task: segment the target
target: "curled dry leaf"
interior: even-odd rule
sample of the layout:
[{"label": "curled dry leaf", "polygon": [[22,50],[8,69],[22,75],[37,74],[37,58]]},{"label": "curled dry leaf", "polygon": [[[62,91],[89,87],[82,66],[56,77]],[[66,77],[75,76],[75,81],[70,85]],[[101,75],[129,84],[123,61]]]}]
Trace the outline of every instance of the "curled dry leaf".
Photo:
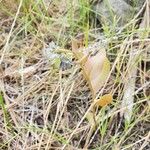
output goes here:
[{"label": "curled dry leaf", "polygon": [[72,44],[72,49],[75,56],[78,61],[78,62],[82,68],[83,72],[84,75],[87,81],[88,82],[93,95],[93,97],[95,97],[97,92],[98,92],[105,82],[108,76],[110,69],[110,63],[107,57],[106,56],[106,52],[104,48],[99,45],[96,48],[95,46],[87,48],[79,47],[81,46],[77,43],[81,43],[76,40],[74,40]]}]

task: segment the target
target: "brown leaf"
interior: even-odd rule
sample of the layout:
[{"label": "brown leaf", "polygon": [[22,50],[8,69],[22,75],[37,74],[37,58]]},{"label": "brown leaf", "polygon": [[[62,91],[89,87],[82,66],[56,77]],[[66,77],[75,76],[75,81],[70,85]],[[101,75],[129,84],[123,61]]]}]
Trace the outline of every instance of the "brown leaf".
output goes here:
[{"label": "brown leaf", "polygon": [[[94,98],[97,92],[98,92],[105,82],[108,76],[110,69],[110,63],[106,56],[106,52],[104,48],[99,47],[97,48],[93,47],[93,49],[91,46],[90,50],[90,52],[88,48],[85,48],[78,46],[79,41],[73,41],[72,48],[73,51],[75,56],[83,71],[83,73],[87,81],[88,82]],[[95,54],[91,54],[91,53],[95,53]],[[95,52],[96,50],[96,53]]]}]

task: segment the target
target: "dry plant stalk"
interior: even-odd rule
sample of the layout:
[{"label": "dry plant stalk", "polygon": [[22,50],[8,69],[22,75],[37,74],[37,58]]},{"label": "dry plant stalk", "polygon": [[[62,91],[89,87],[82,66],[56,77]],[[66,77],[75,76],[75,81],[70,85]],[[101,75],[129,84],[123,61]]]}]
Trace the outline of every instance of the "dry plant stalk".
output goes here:
[{"label": "dry plant stalk", "polygon": [[[126,107],[126,108],[122,113],[127,121],[130,122],[132,115],[134,100],[135,86],[137,70],[137,66],[138,64],[136,62],[139,57],[141,54],[141,52],[139,50],[139,53],[136,49],[132,49],[129,54],[130,56],[128,64],[128,72],[126,76],[125,83],[124,93],[122,103],[122,107]],[[146,3],[146,8],[145,10],[143,19],[140,25],[140,28],[145,30],[149,28],[150,26],[150,0],[148,0],[144,3]],[[139,47],[140,50],[143,49],[145,45],[143,44],[145,43],[141,43],[141,45]],[[144,36],[139,34],[139,38],[141,38]],[[146,39],[149,35],[149,32],[145,37]],[[143,56],[144,54],[144,53],[142,54]],[[146,51],[145,52],[146,54]]]},{"label": "dry plant stalk", "polygon": [[122,107],[126,107],[126,110],[123,112],[124,114],[125,119],[129,122],[131,118],[132,114],[133,105],[134,101],[134,94],[133,94],[135,90],[135,85],[137,70],[137,66],[136,61],[139,56],[140,55],[135,55],[135,51],[133,50],[130,51],[130,56],[128,64],[128,70],[125,81],[124,93],[122,103]]}]

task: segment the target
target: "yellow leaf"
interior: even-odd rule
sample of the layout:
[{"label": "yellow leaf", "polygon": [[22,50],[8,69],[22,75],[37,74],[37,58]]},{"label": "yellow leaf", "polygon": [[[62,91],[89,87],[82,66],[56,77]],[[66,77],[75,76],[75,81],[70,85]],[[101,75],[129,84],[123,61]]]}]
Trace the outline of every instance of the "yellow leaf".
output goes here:
[{"label": "yellow leaf", "polygon": [[107,105],[111,103],[112,102],[112,98],[113,99],[111,94],[107,94],[101,97],[101,98],[96,100],[95,105],[96,106],[101,106],[102,107]]}]

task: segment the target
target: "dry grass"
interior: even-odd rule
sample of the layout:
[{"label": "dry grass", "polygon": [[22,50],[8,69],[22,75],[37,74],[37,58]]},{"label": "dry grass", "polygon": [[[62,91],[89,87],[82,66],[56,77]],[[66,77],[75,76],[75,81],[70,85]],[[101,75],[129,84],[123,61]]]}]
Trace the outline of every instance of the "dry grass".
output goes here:
[{"label": "dry grass", "polygon": [[[0,149],[21,150],[63,149],[74,150],[83,149],[90,126],[84,115],[89,111],[91,100],[91,94],[78,65],[74,61],[71,68],[64,70],[60,69],[56,69],[51,65],[49,60],[44,55],[42,49],[47,46],[52,41],[63,48],[71,49],[71,37],[81,34],[84,34],[86,44],[96,41],[99,29],[88,25],[88,21],[90,6],[86,1],[74,1],[71,3],[67,0],[65,4],[63,0],[50,3],[41,1],[30,1],[10,4],[10,1],[1,1],[0,20],[0,86],[1,93],[0,102]],[[150,28],[149,26],[143,28],[139,27],[134,28],[139,16],[131,21],[119,34],[114,31],[104,30],[104,34],[108,42],[107,53],[108,57],[111,62],[111,68],[110,77],[104,88],[99,92],[100,96],[111,91],[114,99],[112,104],[96,111],[99,118],[99,125],[89,141],[89,149],[97,149],[106,150],[112,149],[116,150],[119,149],[123,150],[128,149],[141,149],[150,150],[150,115],[149,111],[150,105],[149,101],[150,97],[150,42],[149,36]],[[122,114],[126,108],[121,105],[124,92],[124,86],[127,81],[127,74],[130,73],[130,65],[137,65],[137,73],[135,77],[136,81],[135,86],[134,99],[131,122],[126,122]],[[134,49],[137,51],[133,54],[137,57],[135,64],[130,63],[130,53]]]}]

